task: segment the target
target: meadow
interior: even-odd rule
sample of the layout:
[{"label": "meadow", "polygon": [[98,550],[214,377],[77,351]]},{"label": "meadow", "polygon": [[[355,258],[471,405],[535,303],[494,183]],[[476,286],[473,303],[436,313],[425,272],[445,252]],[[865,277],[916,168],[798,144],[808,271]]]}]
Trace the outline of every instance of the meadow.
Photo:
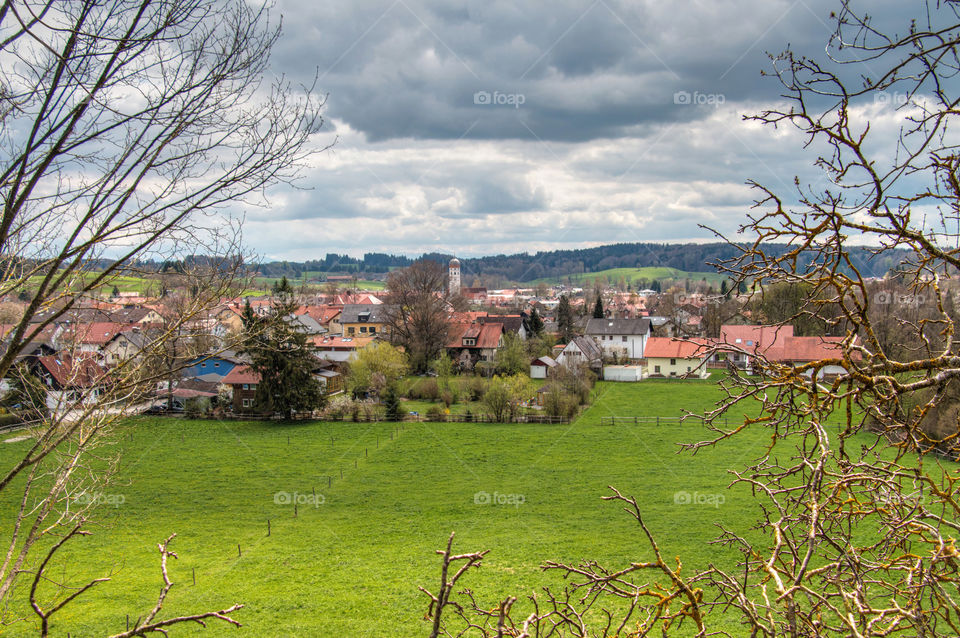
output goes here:
[{"label": "meadow", "polygon": [[593,285],[597,280],[614,284],[622,279],[635,286],[641,282],[646,282],[647,287],[654,281],[672,280],[677,281],[688,280],[695,283],[705,280],[710,284],[718,288],[726,277],[716,272],[691,272],[668,267],[651,267],[634,268],[616,268],[599,271],[573,274],[559,278],[545,278],[526,283],[526,285],[535,285],[540,283],[553,284],[569,279],[573,284],[588,287]]},{"label": "meadow", "polygon": [[[601,416],[678,416],[682,410],[707,410],[721,395],[712,382],[647,381],[639,384],[598,383],[596,402],[571,425],[443,423],[281,423],[201,421],[137,417],[119,427],[114,445],[103,452],[120,454],[119,470],[98,510],[94,534],[68,544],[55,568],[72,582],[111,576],[58,614],[53,624],[54,635],[104,635],[124,630],[127,613],[134,618],[154,604],[160,581],[157,543],[176,531],[172,547],[181,557],[169,566],[175,583],[164,613],[186,613],[244,603],[246,607],[235,615],[250,636],[427,636],[426,599],[416,586],[436,590],[440,567],[436,551],[455,530],[458,551],[491,550],[482,568],[461,581],[491,606],[509,593],[522,598],[545,585],[561,590],[564,581],[538,568],[546,559],[574,562],[592,558],[617,568],[652,555],[637,525],[617,505],[602,501],[610,485],[638,498],[645,518],[666,556],[684,556],[685,571],[712,563],[731,565],[736,557],[706,543],[717,535],[716,522],[747,529],[755,514],[755,502],[747,490],[728,489],[729,469],[743,466],[760,452],[769,438],[762,430],[744,432],[735,442],[678,457],[678,442],[700,440],[707,434],[699,424],[601,426]],[[9,464],[28,443],[0,444],[0,463]],[[174,635],[235,635],[225,624],[205,634],[197,628],[179,627]],[[678,494],[709,495],[712,504],[685,503]],[[14,503],[0,501],[0,520],[10,521]],[[17,636],[26,626],[14,625],[0,630]]]}]

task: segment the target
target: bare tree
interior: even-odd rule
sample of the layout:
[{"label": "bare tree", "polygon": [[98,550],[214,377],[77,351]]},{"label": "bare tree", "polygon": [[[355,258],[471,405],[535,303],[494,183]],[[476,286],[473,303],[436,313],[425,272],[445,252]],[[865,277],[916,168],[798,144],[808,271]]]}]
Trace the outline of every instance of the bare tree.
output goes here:
[{"label": "bare tree", "polygon": [[[261,203],[264,188],[294,179],[303,160],[317,148],[310,141],[321,125],[320,103],[310,90],[263,81],[270,52],[280,33],[266,10],[241,1],[187,0],[120,0],[68,2],[9,0],[0,3],[0,123],[0,298],[16,293],[25,305],[0,353],[0,378],[43,336],[56,331],[77,305],[123,273],[138,269],[150,259],[179,261],[198,253],[212,256],[188,269],[198,276],[189,298],[144,345],[144,353],[160,356],[171,339],[226,294],[235,294],[245,269],[238,222],[221,211],[237,202]],[[0,564],[0,604],[6,611],[22,574],[49,575],[52,555],[38,556],[35,548],[43,537],[59,538],[53,545],[82,536],[93,505],[81,496],[97,492],[111,473],[92,470],[85,458],[110,431],[110,425],[159,378],[147,363],[152,356],[132,357],[99,371],[76,352],[68,352],[70,364],[57,372],[68,389],[57,396],[47,418],[31,431],[33,442],[24,457],[0,473],[0,497],[18,503],[16,519],[5,526]],[[50,604],[37,599],[32,590],[28,598],[45,632],[52,614],[73,597]],[[170,554],[162,547],[163,563]]]},{"label": "bare tree", "polygon": [[[786,51],[772,60],[787,103],[749,118],[768,125],[794,127],[805,137],[805,148],[825,150],[815,157],[825,183],[783,194],[758,184],[758,211],[739,230],[753,240],[721,268],[758,295],[776,285],[807,291],[793,311],[777,318],[784,325],[807,319],[842,337],[836,348],[814,361],[793,365],[757,356],[754,378],[734,373],[723,383],[727,397],[717,409],[701,416],[713,435],[685,446],[688,453],[737,441],[741,432],[763,428],[771,443],[746,467],[732,470],[733,484],[752,490],[763,513],[751,529],[722,529],[715,542],[737,550],[741,557],[735,568],[714,566],[682,578],[666,567],[651,536],[645,534],[655,558],[614,570],[595,565],[562,568],[579,579],[509,631],[493,630],[479,635],[625,635],[647,635],[657,626],[666,634],[674,620],[692,621],[696,635],[732,635],[713,619],[736,617],[745,636],[938,636],[960,634],[956,539],[960,526],[960,486],[953,463],[960,455],[960,421],[955,381],[960,375],[952,301],[946,280],[960,265],[960,157],[950,125],[960,103],[960,12],[955,2],[927,2],[900,34],[884,32],[845,1],[833,15],[836,27],[824,64]],[[871,246],[876,257],[897,263],[898,297],[891,298],[860,274],[851,253],[852,236]],[[900,130],[890,138],[868,118],[878,107],[899,118]],[[649,565],[665,577],[645,588],[628,578]],[[464,606],[468,626],[483,625],[490,608]],[[720,419],[738,413],[760,414],[728,429]],[[787,251],[774,255],[765,248],[772,243],[788,243]],[[628,509],[642,525],[639,506],[627,498]],[[562,623],[563,631],[539,628],[544,621]],[[582,591],[593,586],[567,606],[566,593]],[[588,615],[599,599],[607,613]],[[622,597],[632,601],[626,610],[614,604]],[[938,428],[925,424],[936,414]]]},{"label": "bare tree", "polygon": [[404,269],[391,272],[387,279],[387,307],[386,312],[391,341],[404,346],[409,357],[411,369],[416,373],[425,372],[429,367],[430,362],[437,358],[448,343],[450,326],[448,319],[450,309],[446,284],[446,270],[441,264],[430,260],[421,260]]}]

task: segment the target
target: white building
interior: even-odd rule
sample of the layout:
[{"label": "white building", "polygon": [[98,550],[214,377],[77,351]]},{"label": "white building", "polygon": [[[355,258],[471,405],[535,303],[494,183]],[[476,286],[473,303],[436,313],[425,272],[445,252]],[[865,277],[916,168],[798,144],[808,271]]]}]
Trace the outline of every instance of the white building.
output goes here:
[{"label": "white building", "polygon": [[651,324],[648,318],[629,319],[603,318],[590,318],[586,326],[585,335],[593,339],[601,348],[605,356],[621,359],[637,360],[644,357],[645,344],[649,337]]}]

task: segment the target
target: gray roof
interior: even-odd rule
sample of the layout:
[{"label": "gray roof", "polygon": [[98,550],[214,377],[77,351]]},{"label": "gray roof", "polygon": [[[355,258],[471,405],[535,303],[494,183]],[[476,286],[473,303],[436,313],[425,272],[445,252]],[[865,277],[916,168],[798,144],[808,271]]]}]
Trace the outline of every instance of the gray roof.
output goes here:
[{"label": "gray roof", "polygon": [[592,339],[580,336],[572,338],[571,343],[575,344],[589,361],[592,361],[602,359],[603,353],[599,345]]},{"label": "gray roof", "polygon": [[622,318],[591,318],[587,323],[585,334],[590,336],[611,335],[649,335],[651,323],[649,318],[626,319]]},{"label": "gray roof", "polygon": [[367,322],[374,323],[384,323],[387,319],[387,311],[388,307],[384,304],[346,304],[343,308],[340,319],[340,324],[351,323]]}]

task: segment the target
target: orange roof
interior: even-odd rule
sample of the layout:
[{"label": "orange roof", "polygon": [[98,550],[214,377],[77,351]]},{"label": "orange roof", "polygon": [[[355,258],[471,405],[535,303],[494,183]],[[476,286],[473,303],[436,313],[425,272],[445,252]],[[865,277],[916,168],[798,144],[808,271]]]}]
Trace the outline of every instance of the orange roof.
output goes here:
[{"label": "orange roof", "polygon": [[[779,361],[809,362],[827,359],[838,359],[843,357],[843,345],[844,337],[809,336],[805,337],[790,337],[784,340],[781,346],[771,349],[766,353],[769,359]],[[851,358],[858,361],[861,357],[859,351],[851,351]]]},{"label": "orange roof", "polygon": [[348,350],[361,349],[370,343],[376,337],[372,336],[361,336],[349,337],[335,336],[317,335],[312,339],[312,343],[317,347],[323,349]]},{"label": "orange roof", "polygon": [[707,340],[682,340],[664,337],[649,337],[646,342],[643,355],[647,358],[673,358],[688,359],[705,357],[709,348],[713,347],[713,343]]},{"label": "orange roof", "polygon": [[498,347],[503,333],[503,323],[494,322],[493,323],[475,324],[468,324],[452,325],[450,331],[451,339],[447,346],[449,348],[464,348],[463,342],[464,338],[476,339],[475,345],[465,347],[471,347],[489,349],[494,349]]}]

